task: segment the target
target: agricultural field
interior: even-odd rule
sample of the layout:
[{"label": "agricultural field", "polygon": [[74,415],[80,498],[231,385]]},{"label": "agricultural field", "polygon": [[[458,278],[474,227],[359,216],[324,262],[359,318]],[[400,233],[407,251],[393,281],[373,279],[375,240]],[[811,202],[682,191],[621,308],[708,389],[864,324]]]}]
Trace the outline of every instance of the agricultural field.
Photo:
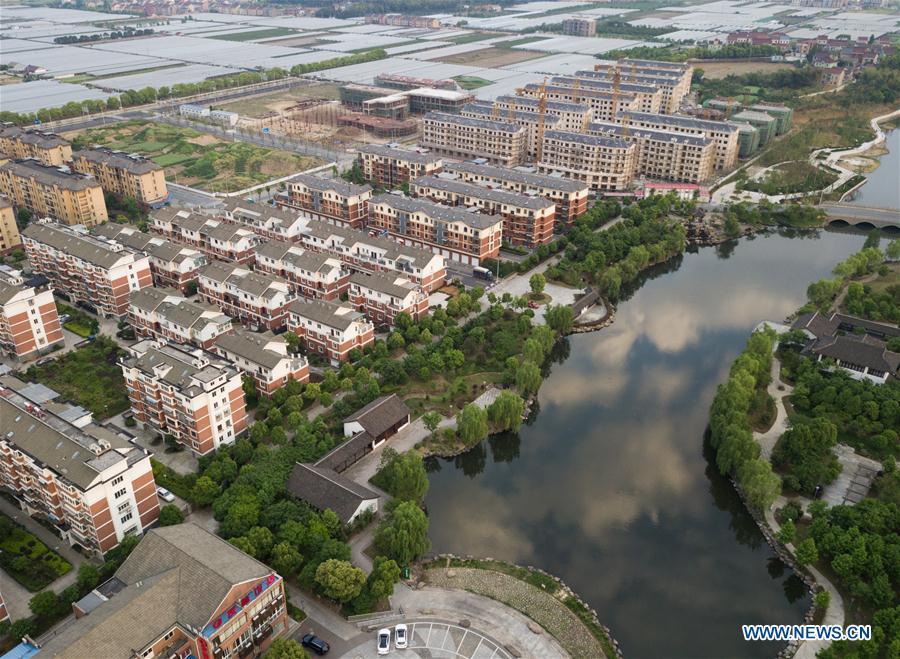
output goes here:
[{"label": "agricultural field", "polygon": [[193,129],[140,121],[133,121],[86,130],[67,135],[77,149],[94,144],[101,144],[118,150],[145,155],[166,169],[167,178],[178,183],[193,186],[209,191],[235,191],[319,165],[322,161],[314,157],[303,156],[242,142],[229,142]]},{"label": "agricultural field", "polygon": [[729,75],[740,75],[748,73],[771,73],[778,70],[794,69],[794,64],[783,62],[753,61],[727,61],[715,62],[703,60],[692,60],[691,63],[695,69],[702,69],[706,78],[716,79],[723,78]]},{"label": "agricultural field", "polygon": [[492,47],[455,54],[433,60],[442,63],[478,66],[485,68],[498,68],[546,56],[548,53],[533,51]]},{"label": "agricultural field", "polygon": [[222,105],[223,110],[239,113],[242,117],[257,118],[267,117],[287,110],[299,102],[311,99],[320,98],[331,100],[339,100],[339,86],[335,84],[324,83],[290,89],[274,93],[235,101]]},{"label": "agricultural field", "polygon": [[226,34],[210,37],[215,39],[240,42],[248,41],[252,41],[296,34],[296,31],[289,28],[278,27],[267,29],[257,29],[244,32]]},{"label": "agricultural field", "polygon": [[463,90],[472,90],[492,84],[492,81],[475,76],[467,76],[461,75],[453,78]]}]

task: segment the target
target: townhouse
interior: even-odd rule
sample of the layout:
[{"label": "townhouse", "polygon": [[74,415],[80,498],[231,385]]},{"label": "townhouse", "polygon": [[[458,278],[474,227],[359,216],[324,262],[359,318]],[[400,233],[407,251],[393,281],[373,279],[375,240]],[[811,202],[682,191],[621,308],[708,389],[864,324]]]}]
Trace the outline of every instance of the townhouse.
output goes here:
[{"label": "townhouse", "polygon": [[289,355],[287,344],[283,336],[275,336],[271,332],[253,333],[239,329],[232,333],[219,336],[212,347],[213,352],[228,360],[246,375],[253,378],[258,392],[269,396],[292,379],[305,384],[310,376],[308,361],[301,355]]},{"label": "townhouse", "polygon": [[109,192],[123,198],[130,197],[141,203],[152,206],[159,206],[166,202],[169,197],[163,168],[151,160],[140,155],[128,154],[103,147],[81,150],[74,153],[72,166],[75,171],[92,176],[99,182],[104,191]]},{"label": "townhouse", "polygon": [[291,179],[287,185],[287,196],[278,198],[279,205],[300,209],[306,212],[314,218],[341,226],[360,228],[365,224],[368,212],[368,202],[372,193],[371,187],[367,185],[361,186],[334,179],[326,179],[311,175],[301,174]]},{"label": "townhouse", "polygon": [[508,166],[515,166],[521,164],[526,156],[527,129],[513,122],[467,117],[448,113],[430,112],[423,117],[423,131],[421,144],[441,155],[456,158],[484,158],[493,164]]},{"label": "townhouse", "polygon": [[199,293],[209,303],[218,307],[222,312],[254,330],[266,329],[276,331],[284,327],[286,321],[288,304],[295,296],[288,282],[281,278],[273,275],[254,272],[239,264],[213,261],[200,271],[199,282]]},{"label": "townhouse", "polygon": [[296,299],[289,304],[287,328],[299,337],[309,355],[317,355],[335,364],[348,360],[351,350],[362,350],[374,343],[375,335],[374,325],[348,303],[337,303],[319,300],[302,300]]},{"label": "townhouse", "polygon": [[223,444],[230,445],[246,428],[248,424],[241,374],[233,365],[205,351],[193,347],[149,339],[145,339],[127,348],[127,354],[120,362],[134,418],[148,429],[165,436],[170,436],[197,455],[209,454]]},{"label": "townhouse", "polygon": [[[559,117],[545,114],[543,118],[537,113],[509,110],[501,117],[505,121],[510,121],[525,129],[526,133],[525,146],[525,159],[534,160],[538,155],[540,140],[540,136],[544,130],[555,129],[561,121]],[[484,120],[492,120],[495,116],[500,119],[500,107],[487,101],[467,104],[460,113],[462,117]]]},{"label": "townhouse", "polygon": [[340,259],[326,252],[311,251],[287,242],[271,240],[260,245],[256,250],[256,271],[279,276],[288,282],[293,292],[307,298],[330,300],[336,299],[348,289],[350,272],[344,268]]},{"label": "townhouse", "polygon": [[171,341],[189,344],[205,349],[210,349],[217,338],[233,330],[231,319],[222,313],[218,308],[189,301],[183,297],[175,290],[152,287],[133,292],[129,299],[128,320],[139,337]]},{"label": "townhouse", "polygon": [[413,179],[422,176],[437,174],[442,170],[443,162],[439,156],[426,152],[402,149],[392,145],[364,145],[358,149],[357,161],[364,177],[369,183],[384,189],[398,188]]},{"label": "townhouse", "polygon": [[633,144],[617,138],[560,131],[547,131],[544,135],[542,158],[537,164],[540,172],[547,173],[556,172],[568,177],[588,183],[592,189],[603,192],[619,192],[627,190],[630,186],[634,176],[636,146]]},{"label": "townhouse", "polygon": [[254,248],[262,241],[254,232],[233,223],[185,210],[165,208],[150,215],[150,229],[155,232],[175,242],[198,249],[212,259],[220,259],[243,264],[253,263],[254,257]]},{"label": "townhouse", "polygon": [[14,498],[25,514],[45,517],[67,543],[81,546],[89,554],[100,555],[114,548],[127,536],[141,533],[158,520],[159,506],[149,453],[102,427],[90,422],[77,426],[43,406],[35,404],[12,388],[0,384],[0,483]]},{"label": "townhouse", "polygon": [[9,123],[5,123],[0,126],[0,153],[11,159],[26,159],[33,158],[45,165],[57,167],[65,164],[72,160],[72,150],[69,142],[56,134],[37,130],[26,130]]},{"label": "townhouse", "polygon": [[444,168],[445,174],[449,174],[465,182],[488,188],[499,188],[522,194],[540,196],[554,203],[556,207],[555,219],[557,226],[561,230],[571,226],[575,219],[587,211],[591,187],[586,183],[556,176],[550,176],[514,169],[503,168],[474,162],[461,162],[459,163],[447,163]]},{"label": "townhouse", "polygon": [[65,342],[51,287],[45,284],[35,286],[27,283],[20,272],[0,264],[0,354],[7,355],[22,362],[29,361]]},{"label": "townhouse", "polygon": [[632,111],[637,111],[639,107],[639,98],[635,95],[622,92],[615,94],[609,91],[571,86],[548,84],[532,84],[527,85],[520,91],[520,95],[524,98],[540,99],[543,94],[546,103],[555,102],[585,105],[591,108],[593,120],[610,120],[619,110]]},{"label": "townhouse", "polygon": [[530,196],[510,191],[489,189],[443,176],[426,176],[414,180],[409,190],[412,196],[426,198],[436,202],[468,209],[475,209],[490,215],[496,215],[502,218],[503,240],[511,244],[532,248],[551,242],[554,229],[556,208],[553,202],[539,196]]},{"label": "townhouse", "polygon": [[699,119],[688,116],[643,113],[642,112],[619,112],[615,122],[635,128],[641,128],[674,132],[683,134],[700,136],[714,141],[716,146],[714,168],[719,171],[729,170],[737,164],[739,149],[739,128],[735,123]]},{"label": "townhouse", "polygon": [[396,316],[401,313],[407,313],[413,321],[418,321],[427,314],[429,306],[429,296],[417,285],[404,277],[382,273],[354,273],[351,277],[347,300],[377,326],[393,326]]},{"label": "townhouse", "polygon": [[15,207],[29,209],[36,217],[50,217],[68,225],[81,224],[89,227],[107,221],[108,217],[102,189],[96,180],[71,170],[65,166],[50,166],[33,159],[26,159],[6,162],[0,166],[0,194],[4,194]]},{"label": "townhouse", "polygon": [[486,258],[497,258],[502,244],[503,220],[500,216],[479,214],[437,204],[431,202],[388,194],[374,196],[370,205],[371,214],[369,224],[373,229],[386,231],[396,239],[425,248],[448,259],[477,266]]},{"label": "townhouse", "polygon": [[213,209],[203,212],[211,212],[218,217],[248,229],[263,239],[296,242],[310,219],[308,215],[303,212],[285,207],[278,207],[263,203],[257,204],[240,200],[227,200],[224,209]]},{"label": "townhouse", "polygon": [[152,285],[152,275],[148,256],[114,243],[110,243],[62,225],[51,223],[31,223],[23,232],[23,241],[33,272],[46,276],[57,293],[76,303],[80,303],[93,309],[103,317],[123,318],[127,313],[129,293]]},{"label": "townhouse", "polygon": [[0,255],[6,254],[19,247],[22,243],[20,233],[16,221],[16,216],[11,203],[4,197],[0,196]]}]

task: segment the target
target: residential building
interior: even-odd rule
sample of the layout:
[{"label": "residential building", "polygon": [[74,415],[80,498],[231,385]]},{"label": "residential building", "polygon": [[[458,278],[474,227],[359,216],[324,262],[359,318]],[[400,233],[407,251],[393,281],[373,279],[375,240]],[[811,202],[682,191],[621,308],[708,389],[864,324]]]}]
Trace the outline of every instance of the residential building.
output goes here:
[{"label": "residential building", "polygon": [[587,134],[607,136],[635,144],[635,174],[652,179],[700,183],[710,180],[714,176],[715,153],[715,143],[709,138],[672,132],[629,127],[610,122],[592,122],[587,130]]},{"label": "residential building", "polygon": [[148,256],[154,285],[160,287],[167,287],[177,289],[184,293],[193,293],[198,283],[200,269],[208,263],[209,259],[204,252],[189,246],[171,241],[163,237],[142,232],[135,226],[113,223],[107,223],[93,228],[91,234],[143,253]]},{"label": "residential building", "polygon": [[252,329],[279,331],[286,324],[288,303],[295,297],[288,282],[280,277],[273,275],[254,272],[238,264],[213,261],[200,271],[199,282],[199,292],[206,301],[217,306],[224,313]]},{"label": "residential building", "polygon": [[524,161],[526,153],[527,129],[513,122],[479,119],[444,113],[430,112],[423,117],[423,135],[421,144],[441,155],[457,158],[485,158],[489,163],[515,167]]},{"label": "residential building", "polygon": [[231,364],[205,351],[185,345],[146,339],[128,347],[128,354],[120,362],[134,418],[148,429],[165,436],[169,435],[197,455],[206,455],[224,444],[229,446],[247,428],[248,421],[240,371]]},{"label": "residential building", "polygon": [[314,466],[332,470],[337,473],[343,472],[367,454],[408,426],[411,418],[410,410],[398,395],[390,394],[376,399],[343,420],[344,435],[346,439],[317,461]]},{"label": "residential building", "polygon": [[128,299],[131,292],[153,285],[149,257],[117,244],[112,244],[60,224],[32,222],[23,232],[23,242],[33,271],[48,278],[56,292],[74,303],[81,303],[93,309],[103,317],[123,318],[128,312]]},{"label": "residential building", "polygon": [[404,92],[394,92],[387,95],[373,98],[364,101],[362,105],[362,109],[365,115],[391,120],[398,121],[406,120],[410,113],[410,99]]},{"label": "residential building", "polygon": [[765,112],[754,111],[750,110],[744,110],[733,115],[731,119],[736,122],[749,124],[755,127],[759,133],[759,145],[764,146],[772,140],[777,135],[778,120],[774,117]]},{"label": "residential building", "polygon": [[446,279],[445,259],[441,255],[387,238],[387,230],[363,232],[318,222],[310,222],[302,239],[302,247],[315,251],[324,252],[338,257],[351,270],[398,273],[420,285],[426,292],[430,293],[442,287]]},{"label": "residential building", "polygon": [[49,217],[69,225],[82,224],[88,227],[107,221],[108,216],[101,186],[96,180],[63,166],[57,167],[41,164],[39,160],[27,159],[7,162],[0,166],[0,194],[4,194],[15,207],[29,209],[36,217]]},{"label": "residential building", "polygon": [[360,351],[374,342],[374,326],[360,313],[352,309],[350,305],[318,300],[298,300],[291,301],[288,311],[288,329],[298,336],[309,354],[327,358],[333,365],[347,360],[351,351],[355,349]]},{"label": "residential building", "polygon": [[249,659],[263,656],[275,638],[287,632],[289,624],[283,578],[267,566],[241,551],[227,541],[195,524],[185,523],[150,530],[111,578],[73,605],[76,619],[53,634],[39,649],[40,656],[62,659],[156,657],[168,659],[194,657],[205,659]]},{"label": "residential building", "polygon": [[588,183],[592,189],[604,192],[619,192],[627,190],[633,181],[636,159],[636,145],[618,138],[559,131],[547,131],[544,135],[542,158],[537,164],[540,172],[547,173],[560,173],[564,176]]},{"label": "residential building", "polygon": [[[640,81],[633,82],[620,80],[618,84],[619,93],[636,97],[638,110],[643,112],[658,113],[662,106],[663,100],[662,89],[654,84]],[[550,85],[571,88],[576,90],[585,89],[614,93],[616,86],[616,82],[587,76],[582,77],[577,75],[570,76],[555,76],[551,78]]]},{"label": "residential building", "polygon": [[193,104],[180,104],[178,107],[180,115],[193,120],[197,120],[208,119],[210,114],[210,109],[208,106],[204,106]]},{"label": "residential building", "polygon": [[77,426],[43,406],[35,404],[17,391],[3,384],[0,388],[0,484],[13,495],[26,514],[44,516],[67,543],[80,545],[88,554],[102,554],[114,548],[128,535],[140,534],[158,520],[159,506],[149,453],[103,427],[88,422]]},{"label": "residential building", "polygon": [[566,35],[580,37],[593,37],[596,33],[596,21],[594,18],[579,16],[571,16],[563,20],[562,25],[562,32]]},{"label": "residential building", "polygon": [[782,104],[764,103],[759,103],[749,107],[749,110],[767,113],[767,114],[776,119],[776,135],[782,135],[789,131],[792,125],[793,117],[793,109]]},{"label": "residential building", "polygon": [[379,495],[330,469],[309,464],[296,463],[285,486],[288,493],[318,511],[331,510],[337,515],[343,525],[350,525],[361,515],[368,514],[373,515],[377,512]]},{"label": "residential building", "polygon": [[102,147],[77,151],[74,155],[72,166],[75,171],[92,176],[99,182],[103,190],[123,198],[130,197],[141,203],[152,206],[159,206],[166,202],[168,198],[165,175],[163,168],[151,160],[140,155],[128,154]]},{"label": "residential building", "polygon": [[434,111],[453,114],[459,112],[463,106],[475,100],[475,96],[473,92],[427,87],[421,87],[400,93],[408,99],[410,112],[417,115],[424,114]]},{"label": "residential building", "polygon": [[459,86],[453,79],[435,79],[412,77],[395,74],[381,73],[376,76],[374,81],[376,85],[384,88],[404,90],[412,90],[420,88],[431,88],[453,90],[458,90]]},{"label": "residential building", "polygon": [[827,86],[837,87],[843,84],[845,80],[845,70],[843,67],[835,66],[833,67],[821,69],[820,78],[822,85]]},{"label": "residential building", "polygon": [[407,150],[390,145],[366,145],[359,148],[357,161],[364,177],[368,182],[380,188],[389,189],[399,188],[413,179],[421,176],[432,175],[440,172],[444,163],[439,156],[427,152]]},{"label": "residential building", "polygon": [[526,133],[525,148],[525,159],[534,160],[538,155],[542,132],[546,130],[556,129],[561,121],[559,117],[552,115],[545,115],[542,120],[538,113],[509,110],[501,116],[499,107],[491,102],[478,102],[467,104],[460,113],[463,117],[481,120],[494,120],[494,117],[511,122],[525,129]]},{"label": "residential building", "polygon": [[417,321],[426,315],[429,307],[429,296],[417,285],[404,277],[382,273],[354,273],[350,278],[349,294],[348,300],[357,310],[362,312],[377,326],[393,326],[396,316],[401,313],[406,313],[413,321]]},{"label": "residential building", "polygon": [[221,312],[218,308],[189,301],[183,297],[175,290],[150,287],[132,293],[130,297],[128,319],[139,337],[173,341],[178,343],[189,344],[205,349],[210,349],[217,338],[233,330],[231,319]]},{"label": "residential building", "polygon": [[611,81],[617,76],[621,82],[641,82],[655,85],[662,90],[663,102],[659,112],[673,115],[679,108],[683,100],[690,92],[693,73],[691,64],[630,59],[626,59],[616,62],[596,64],[593,71],[579,71],[575,74],[580,77],[594,77]]},{"label": "residential building", "polygon": [[[547,101],[543,103],[545,116],[557,117],[558,121],[554,125],[554,129],[578,132],[583,132],[593,118],[593,111],[588,105],[580,103],[573,103],[553,101]],[[500,111],[500,117],[510,119],[510,110],[517,112],[525,112],[538,114],[542,105],[539,99],[525,96],[498,96],[493,103]]]},{"label": "residential building", "polygon": [[212,351],[228,360],[237,368],[254,380],[257,390],[264,395],[269,396],[293,379],[301,383],[308,383],[310,375],[308,361],[300,355],[289,355],[287,344],[283,336],[276,336],[269,332],[253,333],[240,329],[233,333],[219,336],[216,340]]},{"label": "residential building", "polygon": [[476,210],[491,215],[501,216],[503,223],[503,240],[514,245],[532,248],[551,242],[554,230],[556,207],[554,203],[541,196],[531,196],[505,190],[494,190],[443,176],[425,176],[414,180],[410,187],[410,195],[417,197],[423,197],[439,203]]},{"label": "residential building", "polygon": [[289,283],[293,292],[304,297],[317,299],[330,300],[336,299],[348,289],[350,273],[344,268],[341,259],[326,252],[312,251],[287,242],[271,240],[260,245],[256,250],[256,268],[258,272],[264,272],[279,276]]},{"label": "residential building", "polygon": [[5,123],[0,126],[0,153],[10,159],[34,159],[47,166],[57,167],[65,164],[72,160],[72,150],[69,142],[56,134],[37,130],[29,130],[18,127],[10,123]]},{"label": "residential building", "polygon": [[11,203],[4,197],[0,196],[0,255],[4,255],[21,246],[22,242],[16,221],[16,215]]},{"label": "residential building", "polygon": [[715,169],[719,171],[732,169],[737,164],[739,149],[739,129],[735,123],[705,120],[687,116],[628,112],[619,112],[616,122],[635,128],[642,128],[675,132],[684,134],[701,136],[714,141],[716,145]]},{"label": "residential building", "polygon": [[[375,99],[390,97],[396,93],[396,89],[382,86],[377,86],[354,83],[349,83],[339,87],[339,93],[341,104],[346,107],[356,111],[360,111],[364,110],[366,102]],[[404,97],[404,105],[408,108],[408,98]]]},{"label": "residential building", "polygon": [[264,203],[257,204],[240,200],[226,200],[224,209],[215,208],[205,212],[211,212],[217,217],[239,225],[260,237],[269,240],[277,240],[295,242],[299,239],[310,218],[306,213],[288,208],[281,208]]},{"label": "residential building", "polygon": [[23,362],[32,360],[58,346],[65,343],[51,287],[46,284],[32,285],[25,281],[20,271],[0,265],[0,353]]},{"label": "residential building", "polygon": [[554,102],[570,104],[586,105],[591,108],[593,120],[609,121],[618,111],[637,111],[640,106],[640,98],[633,94],[623,93],[615,94],[609,91],[571,85],[537,84],[531,83],[520,90],[520,95],[524,98],[540,99],[543,94],[547,103]]},{"label": "residential building", "polygon": [[431,202],[388,194],[373,196],[370,205],[370,225],[373,229],[386,231],[396,239],[428,249],[448,259],[472,265],[479,265],[485,258],[498,258],[502,239],[503,220],[500,216],[480,214],[440,205]]},{"label": "residential building", "polygon": [[326,179],[312,175],[300,174],[289,180],[287,199],[279,202],[283,205],[304,210],[316,219],[351,228],[360,228],[366,223],[369,201],[373,189],[367,185],[360,186],[335,179]]},{"label": "residential building", "polygon": [[444,168],[445,174],[450,174],[465,182],[488,188],[499,188],[522,194],[540,196],[554,203],[556,207],[555,217],[557,228],[562,229],[572,226],[575,219],[587,211],[590,186],[586,183],[556,176],[549,176],[516,169],[509,169],[476,162],[462,162],[460,163],[447,163]]},{"label": "residential building", "polygon": [[260,238],[252,231],[232,222],[185,210],[166,208],[152,213],[150,217],[150,230],[166,237],[175,242],[196,248],[212,259],[219,259],[244,264],[252,263],[254,259],[254,249],[260,242]]}]

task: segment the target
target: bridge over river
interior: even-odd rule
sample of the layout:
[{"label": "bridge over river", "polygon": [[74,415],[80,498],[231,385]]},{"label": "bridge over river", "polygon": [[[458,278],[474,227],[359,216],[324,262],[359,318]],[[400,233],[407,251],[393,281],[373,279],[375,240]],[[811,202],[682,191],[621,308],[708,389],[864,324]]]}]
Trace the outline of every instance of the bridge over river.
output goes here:
[{"label": "bridge over river", "polygon": [[845,223],[852,226],[866,227],[867,226],[880,229],[888,229],[900,231],[900,210],[839,203],[822,204],[818,207],[827,213],[830,223]]}]

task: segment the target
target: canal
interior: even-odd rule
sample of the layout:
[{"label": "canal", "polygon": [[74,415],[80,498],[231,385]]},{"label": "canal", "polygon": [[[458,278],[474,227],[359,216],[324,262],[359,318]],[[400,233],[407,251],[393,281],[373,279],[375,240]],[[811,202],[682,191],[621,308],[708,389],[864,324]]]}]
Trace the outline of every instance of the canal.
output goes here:
[{"label": "canal", "polygon": [[760,319],[781,320],[804,302],[807,284],[828,275],[837,262],[863,246],[863,235],[823,231],[815,233],[758,236],[715,248],[704,248],[652,270],[630,298],[620,304],[615,324],[599,332],[572,336],[558,346],[539,396],[539,411],[517,435],[495,436],[455,459],[429,459],[431,487],[427,499],[434,551],[490,557],[540,567],[562,578],[588,602],[611,629],[627,658],[773,657],[779,645],[744,643],[739,636],[741,623],[799,623],[810,603],[802,583],[774,556],[727,480],[718,475],[703,442],[713,392]]},{"label": "canal", "polygon": [[900,209],[900,129],[894,129],[886,132],[886,137],[884,145],[888,153],[880,157],[880,164],[877,169],[866,175],[867,182],[854,194],[850,203],[879,208]]}]

